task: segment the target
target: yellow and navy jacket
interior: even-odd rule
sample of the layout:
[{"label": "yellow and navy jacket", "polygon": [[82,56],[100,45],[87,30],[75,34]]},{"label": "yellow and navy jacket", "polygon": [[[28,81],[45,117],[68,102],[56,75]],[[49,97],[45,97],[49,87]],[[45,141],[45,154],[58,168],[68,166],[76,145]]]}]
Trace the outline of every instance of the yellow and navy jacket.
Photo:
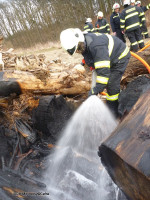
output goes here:
[{"label": "yellow and navy jacket", "polygon": [[99,33],[105,33],[106,35],[106,33],[110,34],[110,27],[106,19],[104,18],[102,19],[98,19],[95,25],[95,31]]},{"label": "yellow and navy jacket", "polygon": [[150,4],[149,4],[145,6],[140,6],[144,13],[148,10],[150,9]]},{"label": "yellow and navy jacket", "polygon": [[135,6],[132,6],[130,5],[126,7],[122,12],[120,16],[120,27],[123,32],[124,29],[128,32],[132,31],[138,28],[140,28],[140,24],[142,23],[143,25],[145,22],[145,18],[143,10],[139,7]]},{"label": "yellow and navy jacket", "polygon": [[97,73],[96,87],[94,88],[93,89],[93,93],[96,94],[103,91],[105,87],[106,87],[109,80],[110,73],[114,70],[120,71],[122,73],[125,69],[124,70],[121,64],[116,70],[116,67],[115,67],[118,62],[123,63],[124,63],[126,59],[130,57],[130,52],[128,47],[118,38],[117,37],[106,34],[94,33],[89,33],[85,35],[84,34],[85,39],[86,49],[84,53],[82,54],[85,60],[86,64],[90,66],[94,66]]},{"label": "yellow and navy jacket", "polygon": [[120,13],[116,13],[114,11],[110,17],[110,21],[111,27],[113,32],[115,32],[119,29],[120,31]]},{"label": "yellow and navy jacket", "polygon": [[88,23],[90,22],[86,23],[85,22],[84,31],[85,31],[89,32],[87,33],[94,32],[94,29],[92,23]]}]

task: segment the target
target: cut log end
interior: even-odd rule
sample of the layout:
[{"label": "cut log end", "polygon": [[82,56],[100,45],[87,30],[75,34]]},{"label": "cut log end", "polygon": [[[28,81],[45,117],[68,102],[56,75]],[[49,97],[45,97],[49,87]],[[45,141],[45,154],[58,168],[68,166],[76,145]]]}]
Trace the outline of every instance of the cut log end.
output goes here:
[{"label": "cut log end", "polygon": [[150,123],[149,125],[150,117],[150,90],[148,90],[138,101],[129,114],[107,140],[103,142],[99,149],[99,153],[102,161],[108,172],[114,181],[127,196],[131,199],[145,200],[149,200],[150,194],[150,166],[149,162],[150,156]]}]

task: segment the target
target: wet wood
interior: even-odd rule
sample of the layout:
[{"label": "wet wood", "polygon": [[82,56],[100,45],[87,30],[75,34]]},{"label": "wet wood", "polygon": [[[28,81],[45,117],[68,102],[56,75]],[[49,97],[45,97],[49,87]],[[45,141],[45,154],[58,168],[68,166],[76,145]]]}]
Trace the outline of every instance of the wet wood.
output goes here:
[{"label": "wet wood", "polygon": [[150,137],[150,90],[143,94],[140,98],[127,117],[122,121],[117,128],[107,140],[103,142],[99,149],[99,154],[101,157],[103,164],[105,165],[108,172],[114,181],[124,192],[130,199],[137,200],[149,200],[150,196]]},{"label": "wet wood", "polygon": [[[41,182],[38,181],[22,175],[13,170],[10,170],[6,168],[5,171],[0,170],[0,195],[1,199],[14,200],[18,199],[22,200],[26,199],[27,200],[51,200],[50,194],[48,192],[44,192],[47,191],[45,187],[47,186]],[[44,195],[37,195],[40,193],[46,194]],[[31,192],[34,195],[30,195]]]}]

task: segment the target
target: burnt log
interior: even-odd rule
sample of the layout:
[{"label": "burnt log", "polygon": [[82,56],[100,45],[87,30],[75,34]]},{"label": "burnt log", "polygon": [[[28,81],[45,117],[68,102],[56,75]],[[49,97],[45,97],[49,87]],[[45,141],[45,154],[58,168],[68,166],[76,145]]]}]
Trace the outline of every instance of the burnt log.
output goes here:
[{"label": "burnt log", "polygon": [[122,90],[119,96],[119,102],[118,111],[121,117],[127,115],[135,104],[140,97],[146,90],[150,88],[150,75],[147,74],[147,75],[138,76],[137,78],[128,84],[126,89]]},{"label": "burnt log", "polygon": [[[146,68],[140,61],[135,58],[136,57],[131,56],[129,63],[122,78],[121,84],[122,86],[126,86],[129,82],[132,82],[130,81],[134,79],[132,78],[139,76],[137,75],[145,74],[149,74],[148,70]],[[143,59],[150,65],[150,55],[149,50],[150,48],[148,48],[142,52],[137,53],[135,53]]]},{"label": "burnt log", "polygon": [[37,108],[33,109],[32,114],[32,119],[34,128],[43,133],[43,137],[44,139],[46,135],[47,140],[50,139],[49,142],[54,143],[57,141],[63,128],[68,120],[71,116],[73,112],[73,110],[70,106],[65,100],[62,96],[43,96],[39,98],[39,104]]},{"label": "burnt log", "polygon": [[51,200],[51,197],[49,193],[47,192],[46,191],[45,184],[39,182],[35,180],[31,179],[19,174],[12,170],[8,170],[4,171],[0,170],[0,196],[2,200],[18,200],[16,199],[24,200],[22,199],[31,200]]},{"label": "burnt log", "polygon": [[137,200],[149,200],[150,196],[150,161],[149,163],[150,157],[150,122],[149,124],[150,116],[150,90],[149,90],[143,94],[138,101],[129,114],[119,125],[109,138],[104,141],[99,148],[99,154],[103,163],[107,170],[113,180],[118,186],[126,195],[128,199]]},{"label": "burnt log", "polygon": [[0,72],[0,96],[5,96],[3,97],[10,96],[10,94],[16,93],[17,95],[21,94],[21,89],[19,85],[16,81],[12,80],[8,80],[4,81],[3,79],[4,75],[4,72]]}]

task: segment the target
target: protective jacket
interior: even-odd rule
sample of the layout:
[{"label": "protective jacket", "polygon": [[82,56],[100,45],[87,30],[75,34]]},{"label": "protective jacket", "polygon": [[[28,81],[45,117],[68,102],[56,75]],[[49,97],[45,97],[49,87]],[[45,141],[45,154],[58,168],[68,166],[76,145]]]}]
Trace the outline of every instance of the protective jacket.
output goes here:
[{"label": "protective jacket", "polygon": [[110,17],[110,21],[111,27],[113,32],[116,32],[119,28],[120,30],[120,13],[116,13],[114,11]]},{"label": "protective jacket", "polygon": [[[144,25],[141,21],[140,27],[141,25],[141,31],[144,37],[145,35],[145,38],[148,38],[149,37],[147,28],[146,23],[145,19],[146,21],[145,14],[142,19],[143,20],[145,21]],[[149,9],[150,9],[150,4],[146,5],[148,6],[141,6],[141,10],[142,9],[144,13]]]},{"label": "protective jacket", "polygon": [[92,23],[87,22],[86,24],[85,22],[84,31],[90,32],[89,33],[94,31],[94,29]]},{"label": "protective jacket", "polygon": [[140,23],[144,24],[145,23],[145,19],[143,18],[145,18],[143,10],[139,7],[135,6],[132,6],[130,5],[126,7],[122,12],[120,16],[120,27],[122,31],[125,29],[127,33],[128,32],[132,31],[138,28],[140,28]]},{"label": "protective jacket", "polygon": [[[85,39],[86,49],[84,53],[83,54],[85,61],[89,66],[93,65],[94,66],[97,73],[96,85],[97,86],[92,89],[93,94],[98,94],[98,93],[103,91],[106,87],[109,81],[110,75],[115,71],[121,75],[118,75],[119,79],[120,78],[124,71],[126,67],[120,63],[124,63],[127,58],[128,60],[130,56],[130,52],[127,46],[120,40],[116,37],[109,35],[97,33],[89,33],[85,35]],[[118,85],[120,89],[120,81]],[[113,87],[116,87],[115,84]],[[110,85],[112,86],[112,82]],[[115,91],[114,94],[116,94]]]},{"label": "protective jacket", "polygon": [[104,19],[98,19],[95,25],[95,28],[96,32],[101,33],[105,33],[106,35],[106,33],[110,34],[110,27],[106,19],[102,18]]}]

